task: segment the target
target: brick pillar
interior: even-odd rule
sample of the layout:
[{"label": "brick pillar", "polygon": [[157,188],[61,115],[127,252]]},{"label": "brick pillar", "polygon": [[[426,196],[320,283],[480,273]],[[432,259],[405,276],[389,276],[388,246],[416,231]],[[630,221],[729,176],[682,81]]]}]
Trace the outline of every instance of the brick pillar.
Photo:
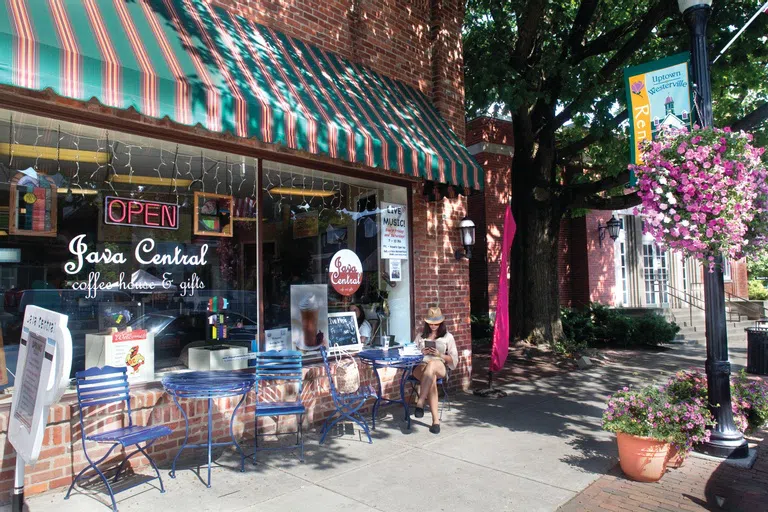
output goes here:
[{"label": "brick pillar", "polygon": [[455,338],[460,359],[457,369],[452,373],[450,386],[468,389],[471,383],[470,282],[469,266],[466,260],[457,261],[454,252],[462,246],[458,225],[467,212],[467,201],[464,195],[431,202],[426,201],[418,186],[413,188],[413,213],[414,307],[415,326],[417,333],[421,331],[424,317],[430,304],[438,303],[446,319],[446,326]]},{"label": "brick pillar", "polygon": [[431,96],[432,102],[451,128],[456,134],[459,141],[464,140],[465,130],[463,65],[461,32],[463,23],[464,9],[462,0],[431,0],[430,40],[431,44],[432,85]]},{"label": "brick pillar", "polygon": [[495,313],[497,300],[504,215],[506,207],[511,198],[510,176],[513,152],[512,122],[482,116],[469,122],[467,128],[467,147],[485,171],[484,191],[469,197],[469,217],[476,223],[476,245],[470,265],[472,308],[474,314],[482,314]]}]

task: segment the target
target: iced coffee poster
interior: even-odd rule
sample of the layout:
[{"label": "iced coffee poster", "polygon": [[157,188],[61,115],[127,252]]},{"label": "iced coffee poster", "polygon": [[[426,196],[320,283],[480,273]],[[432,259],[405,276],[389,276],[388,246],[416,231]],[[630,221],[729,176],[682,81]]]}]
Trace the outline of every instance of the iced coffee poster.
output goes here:
[{"label": "iced coffee poster", "polygon": [[319,350],[320,346],[327,345],[328,327],[327,285],[291,285],[291,342],[296,349],[304,351],[312,351]]}]

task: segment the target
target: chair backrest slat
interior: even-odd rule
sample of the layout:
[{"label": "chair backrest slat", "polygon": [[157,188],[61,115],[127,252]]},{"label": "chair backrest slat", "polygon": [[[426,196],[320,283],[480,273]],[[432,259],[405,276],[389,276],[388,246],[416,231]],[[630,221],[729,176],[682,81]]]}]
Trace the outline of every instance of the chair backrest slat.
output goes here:
[{"label": "chair backrest slat", "polygon": [[301,396],[303,384],[303,371],[302,356],[301,352],[295,351],[269,351],[257,354],[255,368],[256,388],[257,400],[258,398],[258,382],[275,381],[296,381],[299,385],[297,393]]},{"label": "chair backrest slat", "polygon": [[83,418],[83,408],[122,402],[126,403],[130,423],[131,416],[130,399],[130,390],[127,378],[127,372],[125,367],[120,368],[108,366],[101,368],[95,367],[76,373],[76,385],[81,422]]}]

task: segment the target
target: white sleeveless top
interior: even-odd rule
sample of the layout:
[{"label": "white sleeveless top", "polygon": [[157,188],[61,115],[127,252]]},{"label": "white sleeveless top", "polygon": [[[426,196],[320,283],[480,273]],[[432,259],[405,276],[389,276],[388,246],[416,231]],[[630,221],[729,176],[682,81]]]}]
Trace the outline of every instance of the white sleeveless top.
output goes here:
[{"label": "white sleeveless top", "polygon": [[[450,356],[452,361],[447,366],[452,370],[456,369],[458,361],[458,353],[455,341],[451,333],[446,333],[445,336],[435,339],[437,351],[442,355],[446,354]],[[425,346],[425,339],[420,335],[416,338],[415,343],[421,352]],[[425,355],[423,361],[429,361],[435,359],[441,359],[436,356]]]}]

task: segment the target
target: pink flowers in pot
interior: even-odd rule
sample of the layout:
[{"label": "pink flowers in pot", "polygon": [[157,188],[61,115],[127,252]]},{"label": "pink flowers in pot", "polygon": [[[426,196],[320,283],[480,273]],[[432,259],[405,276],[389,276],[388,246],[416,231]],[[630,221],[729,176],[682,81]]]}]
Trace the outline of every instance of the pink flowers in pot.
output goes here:
[{"label": "pink flowers in pot", "polygon": [[643,204],[635,211],[646,216],[645,229],[660,245],[709,262],[710,269],[714,268],[715,256],[721,253],[734,260],[767,247],[766,229],[768,225],[768,172],[762,160],[764,149],[751,146],[752,135],[744,132],[733,132],[727,129],[662,130],[657,140],[645,142],[642,147],[644,164],[630,166],[638,177],[638,192]]}]

